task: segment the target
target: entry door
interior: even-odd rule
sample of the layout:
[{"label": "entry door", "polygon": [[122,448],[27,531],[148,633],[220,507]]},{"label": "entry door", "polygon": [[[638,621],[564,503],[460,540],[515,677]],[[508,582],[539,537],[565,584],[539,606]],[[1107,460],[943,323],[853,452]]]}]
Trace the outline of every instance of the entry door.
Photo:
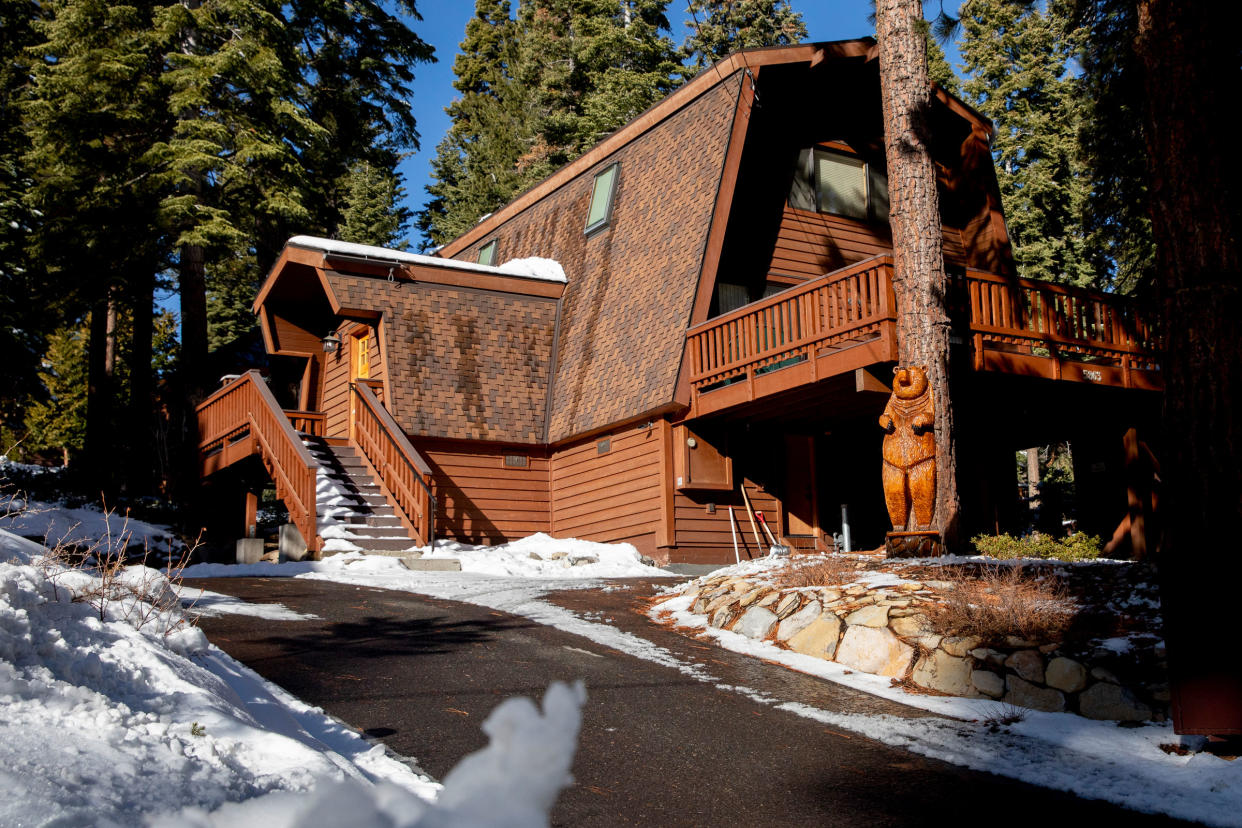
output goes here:
[{"label": "entry door", "polygon": [[786,523],[786,535],[791,536],[815,536],[817,527],[815,477],[814,472],[815,442],[812,436],[786,434],[785,439],[786,482],[784,504]]},{"label": "entry door", "polygon": [[354,334],[352,338],[352,379],[370,379],[370,329],[364,328]]}]

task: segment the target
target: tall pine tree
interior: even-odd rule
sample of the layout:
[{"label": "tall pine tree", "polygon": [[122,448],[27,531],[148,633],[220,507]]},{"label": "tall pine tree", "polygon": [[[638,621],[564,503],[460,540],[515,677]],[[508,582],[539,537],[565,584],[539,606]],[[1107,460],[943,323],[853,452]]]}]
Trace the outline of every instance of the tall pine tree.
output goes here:
[{"label": "tall pine tree", "polygon": [[689,63],[686,71],[688,75],[693,75],[733,52],[768,46],[797,44],[807,38],[807,30],[801,14],[790,7],[788,0],[691,0],[688,7],[690,33],[683,44],[683,50]]},{"label": "tall pine tree", "polygon": [[1081,32],[1068,29],[1052,8],[1046,11],[1021,0],[969,0],[959,9],[964,35],[960,49],[969,78],[964,86],[968,101],[997,125],[992,145],[1009,232],[1020,276],[1083,286],[1097,281],[1096,263],[1090,253],[1089,234],[1083,222],[1091,184],[1079,152],[1078,135],[1083,119],[1082,83],[1068,71],[1067,64],[1081,41]]}]

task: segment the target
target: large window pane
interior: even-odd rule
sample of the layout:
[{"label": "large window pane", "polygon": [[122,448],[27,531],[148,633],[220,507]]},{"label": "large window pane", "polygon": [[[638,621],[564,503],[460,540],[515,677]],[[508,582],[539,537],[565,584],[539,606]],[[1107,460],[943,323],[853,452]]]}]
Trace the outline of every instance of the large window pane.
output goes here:
[{"label": "large window pane", "polygon": [[865,164],[861,160],[837,154],[816,152],[816,177],[821,211],[862,219],[867,219]]}]

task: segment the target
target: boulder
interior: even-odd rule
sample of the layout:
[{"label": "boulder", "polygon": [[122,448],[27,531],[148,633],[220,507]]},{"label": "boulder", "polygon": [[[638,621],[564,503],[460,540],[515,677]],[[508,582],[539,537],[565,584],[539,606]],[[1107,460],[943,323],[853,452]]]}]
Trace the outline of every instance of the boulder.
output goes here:
[{"label": "boulder", "polygon": [[1019,650],[1010,655],[1004,662],[1005,666],[1027,681],[1044,684],[1045,674],[1042,658],[1038,652],[1033,650]]},{"label": "boulder", "polygon": [[971,675],[971,682],[974,688],[984,695],[1000,699],[1005,693],[1005,684],[1003,678],[995,673],[987,670],[972,670]]},{"label": "boulder", "polygon": [[797,593],[787,593],[780,601],[777,606],[776,611],[777,617],[783,619],[798,609],[800,601],[800,595]]},{"label": "boulder", "polygon": [[849,625],[879,628],[888,626],[888,609],[884,606],[873,605],[865,606],[849,614],[844,621]]},{"label": "boulder", "polygon": [[1098,720],[1107,720],[1133,722],[1147,721],[1152,716],[1152,709],[1140,701],[1128,690],[1120,686],[1100,681],[1078,695],[1079,713],[1085,717]]},{"label": "boulder", "polygon": [[831,613],[824,613],[790,638],[787,643],[790,649],[805,655],[831,660],[836,652],[841,625],[840,619]]},{"label": "boulder", "polygon": [[962,657],[966,655],[973,649],[979,646],[980,640],[975,637],[945,637],[941,643],[941,648],[951,655],[958,657]]},{"label": "boulder", "polygon": [[1003,666],[1006,658],[1004,653],[988,648],[979,647],[971,650],[969,654],[977,660],[983,662],[997,666]]},{"label": "boulder", "polygon": [[806,627],[822,614],[822,609],[818,601],[811,601],[799,611],[781,621],[776,636],[778,640],[785,641]]},{"label": "boulder", "polygon": [[923,635],[928,628],[926,616],[919,614],[892,618],[890,625],[893,631],[898,635],[904,637],[917,637]]},{"label": "boulder", "polygon": [[776,615],[766,608],[755,606],[751,606],[742,616],[738,623],[734,626],[733,631],[759,641],[765,638],[777,621]]},{"label": "boulder", "polygon": [[1008,691],[1002,700],[1007,703],[1036,710],[1051,712],[1059,712],[1065,710],[1065,698],[1060,691],[1049,688],[1042,688],[1028,682],[1014,675],[1009,675],[1007,681]]},{"label": "boulder", "polygon": [[714,627],[721,628],[725,627],[732,619],[734,614],[732,603],[726,603],[712,612],[709,620],[709,624]]},{"label": "boulder", "polygon": [[864,672],[893,677],[902,677],[909,667],[914,654],[914,648],[903,642],[887,629],[857,625],[848,627],[836,654],[836,661],[848,667]]},{"label": "boulder", "polygon": [[770,588],[766,587],[758,587],[747,592],[739,599],[738,604],[739,608],[745,608],[756,602]]},{"label": "boulder", "polygon": [[1045,683],[1049,686],[1070,693],[1078,692],[1086,686],[1087,672],[1083,665],[1064,656],[1051,659],[1045,671]]},{"label": "boulder", "polygon": [[942,650],[937,649],[929,655],[919,659],[912,674],[912,680],[917,684],[930,689],[956,696],[976,695],[971,680],[972,664],[971,659],[950,656]]},{"label": "boulder", "polygon": [[758,606],[764,607],[768,607],[776,603],[781,596],[779,592],[773,591],[764,596],[758,603]]}]

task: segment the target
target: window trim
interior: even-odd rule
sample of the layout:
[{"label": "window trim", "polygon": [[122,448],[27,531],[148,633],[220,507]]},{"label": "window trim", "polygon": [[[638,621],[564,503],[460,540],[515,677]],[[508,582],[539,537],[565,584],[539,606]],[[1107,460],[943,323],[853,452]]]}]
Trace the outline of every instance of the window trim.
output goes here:
[{"label": "window trim", "polygon": [[[496,258],[497,238],[492,238],[479,247],[476,263],[488,266],[494,266]],[[485,253],[487,259],[485,262]]]},{"label": "window trim", "polygon": [[[586,217],[587,223],[584,229],[584,234],[589,236],[610,224],[615,203],[615,199],[619,178],[619,172],[620,162],[614,162],[598,172],[594,177]],[[590,222],[591,207],[595,202],[597,189],[601,178],[610,173],[612,173],[606,198],[603,215],[593,223]]]}]

